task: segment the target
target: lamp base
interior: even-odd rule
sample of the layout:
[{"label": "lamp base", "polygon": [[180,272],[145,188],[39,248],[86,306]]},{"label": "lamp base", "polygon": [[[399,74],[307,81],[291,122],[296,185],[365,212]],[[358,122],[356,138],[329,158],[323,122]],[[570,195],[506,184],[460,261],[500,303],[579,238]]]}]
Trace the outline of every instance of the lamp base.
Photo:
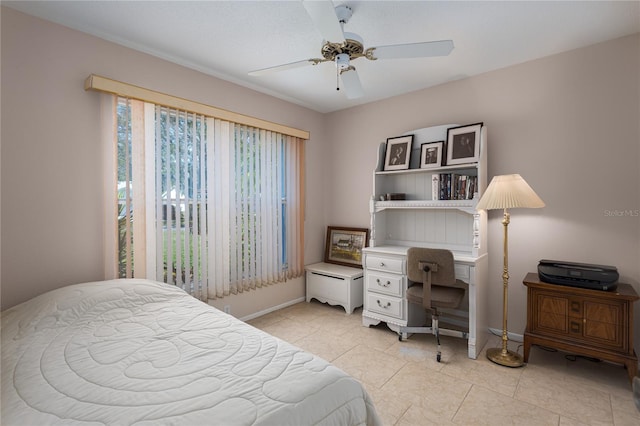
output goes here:
[{"label": "lamp base", "polygon": [[524,363],[523,357],[519,354],[515,352],[508,350],[507,349],[505,353],[501,348],[490,348],[486,350],[486,355],[489,360],[497,364],[513,368],[522,367]]}]

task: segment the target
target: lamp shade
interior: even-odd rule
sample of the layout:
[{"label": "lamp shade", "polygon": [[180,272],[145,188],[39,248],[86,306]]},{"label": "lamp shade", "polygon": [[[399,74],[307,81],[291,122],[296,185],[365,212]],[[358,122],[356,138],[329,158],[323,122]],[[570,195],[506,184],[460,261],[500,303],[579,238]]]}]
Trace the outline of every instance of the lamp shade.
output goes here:
[{"label": "lamp shade", "polygon": [[519,174],[505,175],[495,176],[490,183],[477,205],[475,209],[482,210],[520,208],[540,208],[546,205]]}]

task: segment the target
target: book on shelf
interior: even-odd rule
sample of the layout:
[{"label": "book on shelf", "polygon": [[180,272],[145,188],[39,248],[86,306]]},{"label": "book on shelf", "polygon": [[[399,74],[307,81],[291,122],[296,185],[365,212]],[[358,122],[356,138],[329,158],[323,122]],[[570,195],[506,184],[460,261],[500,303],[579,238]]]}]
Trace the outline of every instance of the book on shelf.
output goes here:
[{"label": "book on shelf", "polygon": [[431,189],[432,195],[432,200],[439,200],[440,184],[440,175],[436,173],[433,173],[431,177],[432,181],[432,185]]},{"label": "book on shelf", "polygon": [[457,199],[462,200],[467,198],[466,195],[468,189],[467,186],[467,175],[456,175],[455,182],[456,180],[455,189],[455,199]]},{"label": "book on shelf", "polygon": [[[477,176],[454,173],[442,173],[438,175],[439,189],[437,192],[440,200],[466,200],[473,199],[477,186]],[[433,189],[434,182],[432,178],[432,187]]]}]

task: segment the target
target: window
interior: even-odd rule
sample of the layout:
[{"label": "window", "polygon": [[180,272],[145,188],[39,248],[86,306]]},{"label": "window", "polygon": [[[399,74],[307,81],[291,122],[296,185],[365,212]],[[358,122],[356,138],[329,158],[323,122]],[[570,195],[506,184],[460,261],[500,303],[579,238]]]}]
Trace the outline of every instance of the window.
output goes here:
[{"label": "window", "polygon": [[115,105],[117,182],[114,188],[117,203],[117,272],[119,277],[144,277],[176,284],[200,299],[215,298],[300,276],[303,272],[301,164],[303,159],[303,140],[276,132],[151,103],[118,97]]}]

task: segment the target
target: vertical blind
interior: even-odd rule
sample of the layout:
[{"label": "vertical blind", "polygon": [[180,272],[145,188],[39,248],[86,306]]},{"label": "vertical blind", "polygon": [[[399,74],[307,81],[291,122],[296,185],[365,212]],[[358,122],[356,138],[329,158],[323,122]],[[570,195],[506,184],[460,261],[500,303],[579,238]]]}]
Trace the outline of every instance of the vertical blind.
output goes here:
[{"label": "vertical blind", "polygon": [[117,119],[117,135],[108,139],[117,141],[117,186],[118,222],[117,229],[118,275],[122,277],[143,277],[174,283],[200,299],[217,298],[301,276],[303,272],[302,167],[305,141],[296,137],[160,105],[118,97],[113,111]]}]

